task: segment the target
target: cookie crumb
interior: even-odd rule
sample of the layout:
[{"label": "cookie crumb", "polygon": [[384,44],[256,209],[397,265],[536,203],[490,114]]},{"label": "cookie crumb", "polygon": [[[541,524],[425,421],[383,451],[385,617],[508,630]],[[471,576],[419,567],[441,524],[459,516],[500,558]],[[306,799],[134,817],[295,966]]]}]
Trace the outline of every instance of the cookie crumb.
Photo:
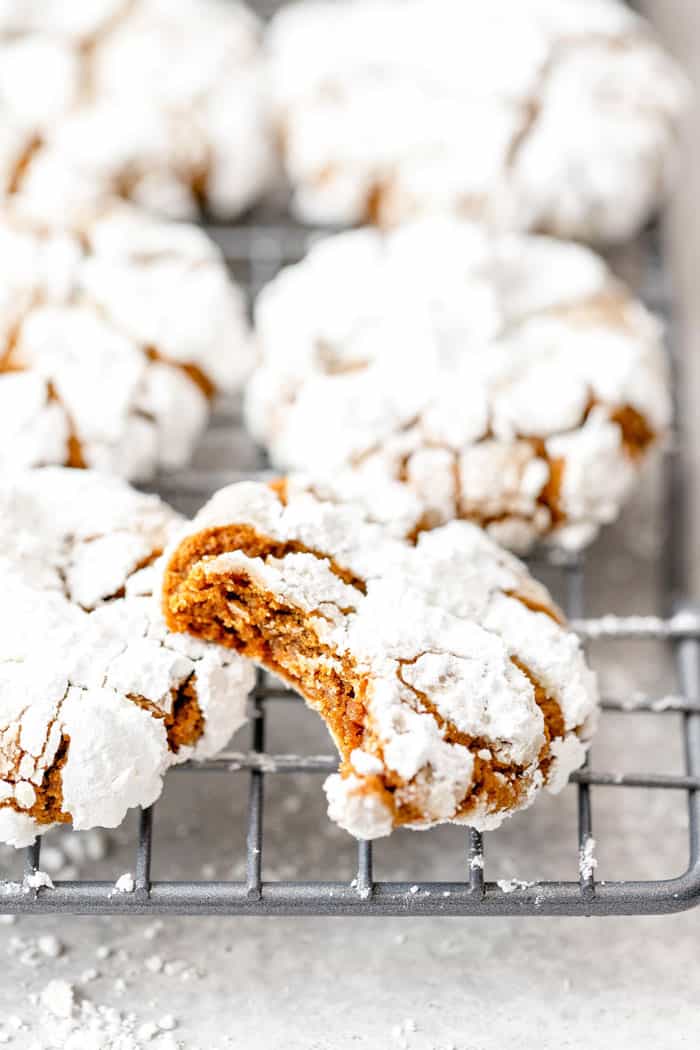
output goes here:
[{"label": "cookie crumb", "polygon": [[37,944],[39,950],[44,956],[55,959],[61,956],[64,951],[64,946],[55,935],[49,934],[38,937]]},{"label": "cookie crumb", "polygon": [[138,1028],[137,1033],[138,1038],[143,1041],[148,1041],[154,1038],[160,1030],[158,1025],[153,1022],[145,1022]]},{"label": "cookie crumb", "polygon": [[117,880],[114,885],[115,890],[119,893],[133,893],[135,889],[135,883],[133,875],[129,872],[127,872],[120,876]]},{"label": "cookie crumb", "polygon": [[23,884],[27,890],[44,888],[55,889],[54,884],[49,874],[40,870],[36,870],[25,877]]},{"label": "cookie crumb", "polygon": [[144,963],[145,968],[151,973],[154,974],[160,973],[163,969],[164,964],[162,958],[156,954],[147,958]]},{"label": "cookie crumb", "polygon": [[534,882],[530,881],[522,880],[515,878],[503,879],[497,880],[497,884],[503,893],[509,894],[518,890],[529,888],[535,884]]},{"label": "cookie crumb", "polygon": [[43,990],[40,999],[42,1005],[57,1018],[71,1018],[75,1007],[75,995],[73,986],[64,980],[56,979],[49,982]]},{"label": "cookie crumb", "polygon": [[581,879],[586,880],[590,879],[598,865],[598,862],[594,855],[596,840],[589,835],[579,853],[579,871]]}]

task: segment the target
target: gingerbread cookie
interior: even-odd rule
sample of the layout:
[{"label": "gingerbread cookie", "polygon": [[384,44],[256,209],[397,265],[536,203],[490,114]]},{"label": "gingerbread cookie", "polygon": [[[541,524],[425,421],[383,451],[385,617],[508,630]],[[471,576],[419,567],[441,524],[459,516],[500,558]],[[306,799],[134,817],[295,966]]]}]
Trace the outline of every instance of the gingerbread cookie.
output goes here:
[{"label": "gingerbread cookie", "polygon": [[302,262],[286,270],[261,292],[255,312],[261,364],[248,386],[246,410],[250,428],[278,466],[340,478],[340,491],[365,498],[378,493],[395,521],[398,502],[408,532],[457,518],[476,521],[508,546],[523,550],[542,538],[574,549],[582,546],[616,516],[649,450],[665,431],[671,414],[660,325],[613,277],[602,260],[586,247],[529,235],[490,236],[480,227],[454,219],[433,217],[385,235],[370,229],[341,234],[317,244]]},{"label": "gingerbread cookie", "polygon": [[217,216],[232,217],[249,207],[268,187],[276,169],[257,19],[242,4],[209,0],[102,0],[97,4],[74,4],[55,1],[39,5],[23,0],[11,0],[0,9],[0,107],[3,131],[0,135],[0,191],[21,199],[23,208],[34,215],[80,213],[84,206],[116,193],[167,216],[182,218],[195,215],[201,206]]},{"label": "gingerbread cookie", "polygon": [[211,400],[218,390],[236,390],[249,370],[252,357],[243,297],[229,278],[218,248],[196,227],[161,222],[126,204],[117,204],[72,228],[54,232],[7,211],[0,216],[0,339],[0,469],[51,464],[94,467],[130,478],[148,478],[158,469],[178,468],[187,462],[208,420]]},{"label": "gingerbread cookie", "polygon": [[0,486],[0,585],[2,589],[0,644],[0,842],[24,846],[55,823],[72,822],[76,829],[117,826],[131,807],[149,805],[159,796],[165,771],[176,762],[214,755],[244,720],[246,697],[253,683],[252,667],[230,651],[167,632],[154,593],[160,581],[156,563],[163,549],[182,525],[178,516],[156,498],[138,493],[119,480],[91,472],[49,468],[6,474]]},{"label": "gingerbread cookie", "polygon": [[489,829],[531,802],[543,785],[558,791],[582,760],[595,723],[597,701],[594,677],[586,667],[578,640],[567,630],[549,596],[516,559],[500,550],[478,527],[458,521],[420,537],[416,545],[395,538],[369,518],[357,504],[328,502],[294,478],[270,486],[249,481],[222,489],[198,515],[189,531],[165,556],[163,607],[169,628],[231,647],[284,678],[323,716],[341,755],[340,771],[326,782],[330,817],[359,838],[377,838],[400,826],[423,828],[448,821]]},{"label": "gingerbread cookie", "polygon": [[678,124],[689,91],[680,71],[655,41],[648,25],[617,0],[491,0],[480,5],[451,0],[344,0],[291,5],[274,19],[268,35],[279,134],[299,216],[317,223],[394,225],[425,212],[446,211],[487,222],[500,229],[527,229],[580,239],[615,242],[627,239],[644,225],[669,184],[675,164]]}]

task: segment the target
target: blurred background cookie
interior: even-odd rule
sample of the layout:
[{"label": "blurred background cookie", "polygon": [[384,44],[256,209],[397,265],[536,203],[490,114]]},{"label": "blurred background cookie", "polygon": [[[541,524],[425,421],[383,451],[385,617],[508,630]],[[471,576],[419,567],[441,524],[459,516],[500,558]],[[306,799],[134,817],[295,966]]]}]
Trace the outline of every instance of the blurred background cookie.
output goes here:
[{"label": "blurred background cookie", "polygon": [[654,39],[647,25],[617,0],[493,0],[478,5],[457,0],[322,0],[289,7],[276,17],[268,34],[279,134],[298,215],[313,222],[350,225],[369,220],[392,225],[425,211],[448,210],[506,228],[528,229],[595,241],[620,241],[633,235],[653,213],[674,170],[678,122],[687,93],[684,77]]},{"label": "blurred background cookie", "polygon": [[411,532],[456,518],[472,519],[513,549],[526,549],[540,537],[576,549],[592,540],[601,524],[613,520],[634,483],[646,454],[665,432],[671,415],[661,325],[612,275],[603,260],[586,247],[532,235],[489,235],[480,226],[448,217],[432,217],[387,234],[368,229],[339,234],[315,245],[302,262],[283,271],[257,298],[256,328],[261,361],[246,390],[246,415],[253,434],[267,447],[275,465],[338,481],[341,490],[371,503],[373,514]]},{"label": "blurred background cookie", "polygon": [[0,11],[0,192],[21,197],[25,208],[39,213],[77,211],[86,203],[114,193],[171,217],[193,216],[201,207],[214,215],[234,217],[254,203],[269,185],[276,168],[260,50],[258,19],[241,4],[214,0],[112,0],[77,5],[54,0],[40,4],[9,0]]},{"label": "blurred background cookie", "polygon": [[97,468],[131,478],[147,478],[159,469],[185,465],[208,419],[211,401],[217,392],[236,390],[251,366],[251,351],[242,295],[229,278],[218,248],[194,226],[161,222],[126,204],[117,203],[75,226],[55,231],[6,211],[0,214],[0,334],[0,468],[5,469],[53,464]]}]

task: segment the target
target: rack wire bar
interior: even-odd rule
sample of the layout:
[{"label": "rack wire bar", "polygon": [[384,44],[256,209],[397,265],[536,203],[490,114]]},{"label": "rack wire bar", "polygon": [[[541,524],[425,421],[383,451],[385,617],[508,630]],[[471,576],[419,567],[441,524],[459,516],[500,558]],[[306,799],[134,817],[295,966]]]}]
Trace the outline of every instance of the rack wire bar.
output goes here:
[{"label": "rack wire bar", "polygon": [[135,870],[135,892],[141,895],[148,895],[150,884],[150,875],[152,848],[152,836],[154,807],[152,806],[140,812],[137,852]]},{"label": "rack wire bar", "polygon": [[[246,876],[247,894],[250,900],[260,900],[262,884],[263,808],[264,775],[265,769],[263,762],[250,765],[250,776],[246,846]],[[255,696],[253,700],[253,754],[260,756],[264,755],[265,729],[265,708],[259,697]],[[258,681],[262,675],[258,671]]]}]

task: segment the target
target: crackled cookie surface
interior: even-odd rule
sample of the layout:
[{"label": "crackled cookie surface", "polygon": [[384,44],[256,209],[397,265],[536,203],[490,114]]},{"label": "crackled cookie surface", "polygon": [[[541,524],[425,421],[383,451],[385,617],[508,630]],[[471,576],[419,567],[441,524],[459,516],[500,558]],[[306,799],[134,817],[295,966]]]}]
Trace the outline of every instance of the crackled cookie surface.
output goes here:
[{"label": "crackled cookie surface", "polygon": [[169,217],[193,216],[201,206],[214,213],[231,218],[252,204],[270,183],[275,167],[257,19],[242,4],[213,0],[109,0],[78,4],[54,0],[40,5],[23,0],[8,0],[0,10],[0,190],[21,199],[24,207],[39,215],[79,208],[108,194],[123,196]]},{"label": "crackled cookie surface", "polygon": [[600,525],[613,519],[635,480],[646,453],[668,426],[670,408],[660,325],[612,276],[603,261],[586,247],[530,235],[489,235],[479,226],[454,219],[432,217],[387,234],[368,229],[341,234],[317,244],[301,263],[283,272],[260,295],[255,312],[261,364],[248,386],[246,410],[250,428],[278,466],[338,477],[343,492],[382,495],[395,522],[399,502],[408,533],[458,517],[478,522],[509,547],[525,550],[541,537],[576,549],[591,540]]},{"label": "crackled cookie surface", "polygon": [[51,464],[92,467],[130,478],[147,478],[160,468],[177,468],[187,462],[208,418],[211,400],[217,391],[237,389],[250,368],[251,348],[242,295],[229,278],[217,247],[196,227],[164,223],[129,205],[117,204],[63,230],[51,230],[8,211],[0,214],[0,469]]},{"label": "crackled cookie surface", "polygon": [[623,241],[641,227],[658,202],[674,168],[678,120],[688,91],[680,72],[655,42],[647,25],[618,0],[493,0],[479,4],[455,0],[324,0],[291,6],[276,17],[268,35],[280,136],[298,213],[309,221],[339,224],[373,221],[392,225],[423,212],[448,210],[508,229],[532,229],[580,239]]},{"label": "crackled cookie surface", "polygon": [[270,486],[251,482],[223,488],[197,516],[189,533],[165,554],[164,611],[169,628],[235,648],[285,678],[324,718],[341,755],[340,771],[326,782],[330,817],[358,837],[377,838],[404,824],[421,829],[446,820],[489,829],[532,801],[542,785],[558,791],[582,760],[595,723],[597,701],[594,677],[585,664],[577,639],[565,628],[547,593],[514,557],[503,552],[476,526],[458,521],[420,536],[415,545],[394,538],[355,504],[322,500],[313,488],[293,478]]},{"label": "crackled cookie surface", "polygon": [[227,650],[168,632],[153,592],[158,589],[157,558],[181,525],[179,517],[156,498],[135,492],[122,481],[87,471],[48,468],[3,475],[0,489],[0,842],[24,846],[55,823],[72,822],[77,829],[117,826],[132,806],[148,806],[159,796],[166,768],[187,758],[208,758],[224,745],[245,717],[245,700],[254,676],[249,664]]}]

